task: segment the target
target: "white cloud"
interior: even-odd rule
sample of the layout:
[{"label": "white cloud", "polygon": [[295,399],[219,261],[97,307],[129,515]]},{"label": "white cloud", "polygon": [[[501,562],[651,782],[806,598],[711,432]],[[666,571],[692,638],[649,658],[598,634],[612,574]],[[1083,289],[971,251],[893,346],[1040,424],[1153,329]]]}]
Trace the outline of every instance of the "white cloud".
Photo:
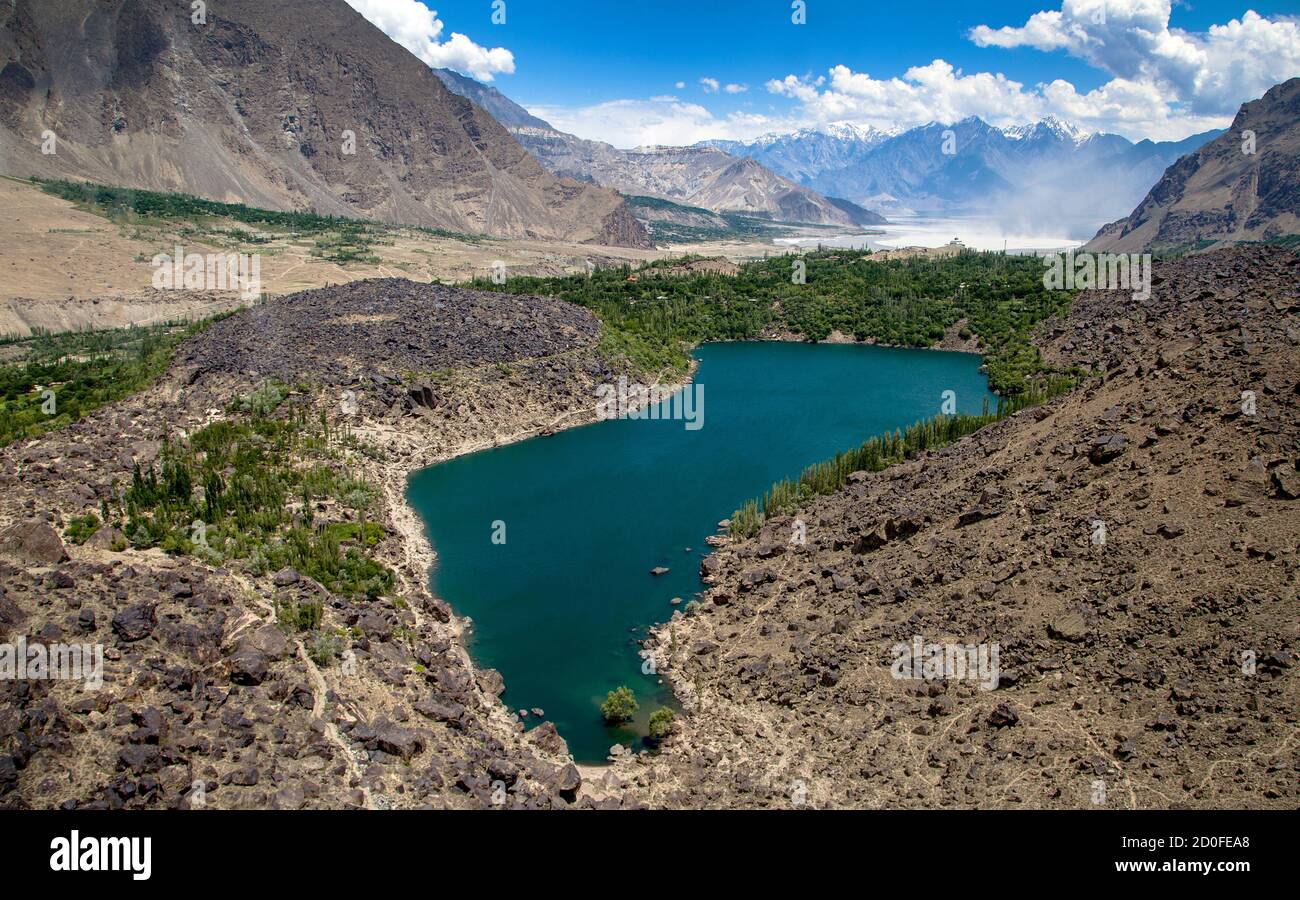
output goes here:
[{"label": "white cloud", "polygon": [[677,81],[675,84],[675,89],[680,90],[685,89],[686,85],[684,81]]},{"label": "white cloud", "polygon": [[1037,12],[1021,25],[995,28],[983,24],[971,30],[969,38],[982,47],[1032,47],[1046,52],[1063,51],[1110,75],[1112,80],[1084,93],[1064,79],[1029,86],[992,72],[963,73],[941,59],[910,69],[900,77],[877,79],[841,65],[829,70],[829,79],[791,76],[767,82],[769,92],[794,99],[811,125],[845,121],[882,128],[909,127],[933,121],[952,122],[975,114],[996,126],[1021,124],[1052,115],[1077,123],[1090,130],[1115,132],[1131,138],[1178,139],[1209,129],[1227,127],[1241,104],[1258,97],[1275,84],[1300,74],[1300,21],[1289,17],[1269,19],[1252,12],[1196,35],[1170,26],[1170,0],[1063,0],[1061,9]]},{"label": "white cloud", "polygon": [[720,88],[720,83],[717,79],[710,77],[703,77],[699,79],[700,86],[701,85],[706,93],[717,93]]},{"label": "white cloud", "polygon": [[727,94],[741,94],[747,92],[750,87],[746,84],[742,84],[728,83],[724,89]]},{"label": "white cloud", "polygon": [[737,112],[724,117],[716,116],[703,106],[667,97],[645,100],[617,100],[579,108],[541,106],[530,108],[529,112],[551,123],[555,128],[587,139],[604,141],[625,149],[641,146],[661,145],[684,146],[710,139],[728,138],[746,141],[773,130],[793,130],[798,124],[789,120],[776,120],[759,115]]},{"label": "white cloud", "polygon": [[514,56],[508,49],[498,47],[489,49],[476,43],[464,34],[453,32],[448,40],[440,40],[444,27],[436,12],[417,0],[347,0],[348,4],[391,38],[431,67],[449,68],[483,81],[492,81],[495,74],[512,74],[515,70]]},{"label": "white cloud", "polygon": [[952,122],[975,114],[994,124],[1020,122],[1037,117],[1041,107],[1022,85],[1000,74],[980,73],[965,75],[940,58],[926,65],[911,68],[900,78],[878,80],[840,65],[830,69],[829,79],[810,82],[789,76],[783,81],[768,84],[770,91],[795,97],[819,123],[849,120],[884,128],[894,126],[909,127],[933,121]]},{"label": "white cloud", "polygon": [[910,68],[901,78],[876,79],[843,66],[831,68],[829,80],[789,77],[768,82],[768,91],[797,100],[807,125],[822,125],[842,121],[883,129],[921,125],[933,121],[949,123],[974,115],[998,127],[1034,122],[1051,114],[1091,130],[1117,133],[1133,139],[1177,140],[1194,133],[1229,126],[1232,114],[1219,114],[1176,101],[1167,90],[1147,79],[1115,78],[1094,90],[1082,94],[1069,81],[1059,80],[1028,87],[1003,75],[986,72],[966,74],[938,58],[927,65]]},{"label": "white cloud", "polygon": [[1300,23],[1290,18],[1267,19],[1251,11],[1222,25],[1214,25],[1203,34],[1170,27],[1171,0],[1063,0],[1061,9],[1034,13],[1023,26],[994,28],[980,24],[969,33],[977,45],[1007,48],[1030,47],[1045,51],[1062,50],[1115,77],[1119,82],[1157,90],[1162,97],[1181,104],[1194,116],[1232,116],[1243,102],[1261,96],[1270,86],[1300,74]]}]

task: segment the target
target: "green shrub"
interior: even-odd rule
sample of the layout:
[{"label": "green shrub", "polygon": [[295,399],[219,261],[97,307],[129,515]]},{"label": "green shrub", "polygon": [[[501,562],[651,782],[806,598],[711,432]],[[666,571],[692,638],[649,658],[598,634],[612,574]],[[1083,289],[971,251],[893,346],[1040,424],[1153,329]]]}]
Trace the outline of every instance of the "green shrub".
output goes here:
[{"label": "green shrub", "polygon": [[287,631],[315,631],[319,629],[322,620],[323,608],[321,602],[305,602],[300,604],[296,602],[285,602],[276,604],[277,621],[281,628]]},{"label": "green shrub", "polygon": [[342,653],[342,643],[334,634],[322,633],[315,638],[306,648],[307,653],[312,662],[321,668],[327,667]]},{"label": "green shrub", "polygon": [[656,742],[663,740],[672,730],[675,719],[675,715],[672,709],[665,707],[661,707],[652,713],[649,720],[649,738]]},{"label": "green shrub", "polygon": [[631,689],[623,685],[616,689],[609,692],[601,708],[602,717],[607,724],[618,724],[630,721],[639,706]]},{"label": "green shrub", "polygon": [[65,537],[74,544],[82,546],[101,526],[101,521],[97,515],[93,513],[71,519],[65,530]]}]

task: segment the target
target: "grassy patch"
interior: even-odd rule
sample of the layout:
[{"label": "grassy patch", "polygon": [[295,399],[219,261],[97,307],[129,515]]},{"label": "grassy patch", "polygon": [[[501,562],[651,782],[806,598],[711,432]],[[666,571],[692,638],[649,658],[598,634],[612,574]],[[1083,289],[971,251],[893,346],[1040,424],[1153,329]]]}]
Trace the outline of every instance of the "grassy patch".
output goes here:
[{"label": "grassy patch", "polygon": [[79,208],[133,228],[132,237],[142,240],[161,239],[158,229],[165,225],[175,226],[178,237],[231,246],[266,245],[278,239],[310,238],[304,244],[315,257],[339,264],[381,262],[372,251],[377,244],[392,243],[387,238],[402,232],[452,239],[468,243],[482,243],[483,237],[441,229],[412,226],[396,226],[365,219],[321,215],[308,211],[279,211],[203,199],[192,195],[108,186],[86,182],[35,179],[35,184],[44,192],[75,203]]},{"label": "grassy patch", "polygon": [[[380,229],[394,227],[370,220],[321,215],[306,211],[279,211],[209,200],[186,194],[108,186],[87,182],[36,179],[35,183],[46,193],[71,201],[88,210],[111,218],[129,215],[142,219],[197,220],[215,218],[275,229],[303,233],[327,232],[358,226],[370,226]],[[477,242],[480,237],[446,230],[411,226],[413,230],[430,235]]]},{"label": "grassy patch", "polygon": [[84,544],[100,528],[102,524],[98,516],[92,513],[86,515],[72,518],[65,529],[65,536],[69,542],[78,545]]}]

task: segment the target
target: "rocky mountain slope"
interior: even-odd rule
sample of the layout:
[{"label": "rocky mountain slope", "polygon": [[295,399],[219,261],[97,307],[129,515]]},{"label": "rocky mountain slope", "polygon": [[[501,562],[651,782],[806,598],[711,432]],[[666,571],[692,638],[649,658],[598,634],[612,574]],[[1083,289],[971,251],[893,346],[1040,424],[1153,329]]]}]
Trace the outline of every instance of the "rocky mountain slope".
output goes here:
[{"label": "rocky mountain slope", "polygon": [[[603,773],[577,769],[555,730],[505,709],[498,674],[475,669],[464,647],[465,622],[426,590],[431,551],[402,496],[407,472],[451,455],[593,419],[594,386],[617,376],[597,353],[601,325],[587,312],[554,300],[469,292],[396,280],[363,282],[270,301],[217,324],[185,345],[159,385],[59,431],[0,450],[0,621],[7,641],[102,643],[106,682],[98,692],[68,681],[0,680],[0,804],[11,807],[308,807],[829,806],[1294,807],[1300,801],[1297,512],[1300,507],[1300,258],[1275,247],[1222,250],[1158,265],[1152,298],[1093,291],[1039,338],[1049,362],[1092,372],[1077,392],[1003,421],[959,443],[877,474],[865,474],[799,513],[808,540],[794,543],[794,519],[772,520],[754,540],[726,542],[704,564],[703,607],[661,626],[651,649],[685,707],[659,756],[622,757]],[[110,528],[77,545],[68,528],[119,495],[134,471],[209,422],[239,419],[233,402],[273,377],[304,383],[284,400],[303,421],[330,424],[321,461],[380,486],[376,556],[396,574],[395,590],[371,601],[340,595],[297,571],[254,574],[240,564],[131,548]],[[934,643],[998,645],[998,668],[987,692],[974,682],[891,678],[892,648],[917,636]],[[340,635],[356,667],[312,662],[310,633],[276,626],[285,605],[321,604],[321,631]],[[326,503],[316,521],[348,523],[346,511]]]},{"label": "rocky mountain slope", "polygon": [[[234,0],[206,4],[206,21],[195,22],[190,6],[161,0],[67,0],[57,3],[17,0],[0,5],[0,159],[6,174],[72,177],[117,185],[183,192],[274,209],[306,208],[330,214],[484,234],[647,246],[649,240],[615,193],[549,175],[490,115],[452,92],[423,64],[340,0]],[[41,153],[45,132],[54,133],[56,153]]]},{"label": "rocky mountain slope", "polygon": [[[1295,807],[1300,800],[1300,690],[1296,662],[1300,646],[1300,379],[1300,259],[1285,250],[1228,250],[1158,265],[1153,298],[1142,302],[1115,291],[1083,294],[1067,320],[1041,336],[1049,360],[1095,371],[1078,392],[1014,416],[957,444],[877,474],[859,473],[847,488],[802,510],[805,544],[791,518],[770,521],[756,538],[727,545],[704,561],[704,606],[659,628],[653,653],[689,713],[657,759],[620,760],[607,778],[653,806],[864,807]],[[972,680],[891,676],[895,645],[910,645],[916,635],[926,643],[999,646],[998,670],[985,690]]]},{"label": "rocky mountain slope", "polygon": [[1243,105],[1228,132],[1174,163],[1129,216],[1104,227],[1087,247],[1095,251],[1136,252],[1147,250],[1202,249],[1208,246],[1243,241],[1273,240],[1300,233],[1300,77],[1273,87],[1260,99]]},{"label": "rocky mountain slope", "polygon": [[508,129],[527,127],[551,129],[550,124],[532,114],[498,90],[452,70],[443,68],[434,68],[433,72],[450,91],[468,99],[486,111],[498,122]]},{"label": "rocky mountain slope", "polygon": [[515,137],[551,171],[573,177],[585,177],[626,194],[655,196],[720,212],[737,212],[768,217],[778,221],[835,225],[862,225],[883,223],[883,217],[867,211],[854,215],[815,192],[771,172],[756,161],[707,147],[654,147],[620,150],[604,143],[585,140],[559,132],[532,128],[519,128],[514,130]]}]

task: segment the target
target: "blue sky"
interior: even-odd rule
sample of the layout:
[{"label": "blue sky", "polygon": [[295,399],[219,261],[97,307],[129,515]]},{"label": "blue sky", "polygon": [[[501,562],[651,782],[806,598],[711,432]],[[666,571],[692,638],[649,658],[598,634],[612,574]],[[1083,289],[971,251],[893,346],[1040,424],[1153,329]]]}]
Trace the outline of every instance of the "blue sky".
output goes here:
[{"label": "blue sky", "polygon": [[953,0],[880,3],[863,0],[806,0],[807,24],[793,25],[791,0],[566,0],[505,0],[505,24],[493,24],[493,0],[347,0],[392,36],[432,64],[447,65],[484,80],[565,130],[627,146],[639,143],[684,143],[708,137],[740,137],[842,121],[879,128],[902,127],[974,114],[1004,125],[1055,114],[1091,129],[1170,139],[1226,124],[1238,105],[1282,79],[1300,74],[1300,3],[1269,0],[1200,0],[1172,5],[1166,0],[1038,0],[978,4]]}]

